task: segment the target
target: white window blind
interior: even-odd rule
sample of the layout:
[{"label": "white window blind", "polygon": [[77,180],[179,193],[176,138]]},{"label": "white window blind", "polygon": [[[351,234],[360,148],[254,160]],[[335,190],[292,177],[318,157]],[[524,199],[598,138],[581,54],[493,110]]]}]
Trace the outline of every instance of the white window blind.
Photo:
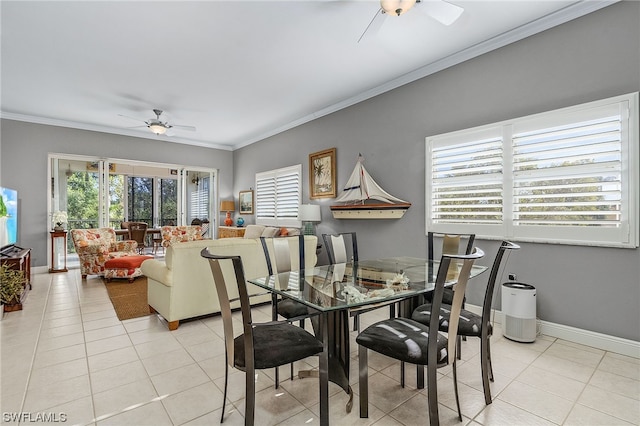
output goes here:
[{"label": "white window blind", "polygon": [[301,179],[302,169],[301,165],[297,165],[280,169],[258,173],[256,175],[256,188],[255,192],[256,202],[256,224],[278,226],[292,226],[301,227],[300,223],[297,219],[299,206],[301,202]]},{"label": "white window blind", "polygon": [[483,237],[576,244],[635,247],[638,243],[637,194],[638,190],[638,113],[638,93],[439,136],[427,138],[427,230],[450,232],[473,232]]},{"label": "white window blind", "polygon": [[209,218],[209,178],[200,179],[200,184],[195,187],[197,188],[190,193],[190,213],[189,224],[193,219],[197,218],[201,220]]},{"label": "white window blind", "polygon": [[432,168],[431,179],[432,183],[431,205],[433,223],[473,223],[477,224],[494,223],[502,223],[502,194],[503,190],[502,175],[502,140],[499,136],[493,138],[452,145],[434,146],[432,152]]}]

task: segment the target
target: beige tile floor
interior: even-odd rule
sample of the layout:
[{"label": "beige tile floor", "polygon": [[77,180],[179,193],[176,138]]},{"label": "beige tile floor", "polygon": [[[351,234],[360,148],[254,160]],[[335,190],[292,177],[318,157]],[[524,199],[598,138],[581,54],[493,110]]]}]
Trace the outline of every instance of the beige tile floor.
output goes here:
[{"label": "beige tile floor", "polygon": [[[65,417],[67,425],[210,425],[219,423],[223,394],[224,355],[220,317],[215,317],[184,323],[176,332],[169,332],[162,320],[152,316],[120,322],[116,317],[102,281],[94,276],[82,283],[77,269],[63,274],[37,274],[23,311],[6,314],[0,325],[1,339],[1,407],[3,424],[13,424],[11,413],[30,413],[20,424],[37,424],[37,416],[52,416],[50,424]],[[477,339],[470,339],[463,345],[463,358],[458,367],[464,425],[640,425],[640,360],[544,336],[529,344],[512,342],[502,337],[498,328],[492,342],[495,376],[493,404],[485,407],[480,380]],[[393,360],[370,353],[370,418],[358,419],[357,404],[349,415],[345,411],[346,395],[335,384],[330,387],[330,421],[332,425],[423,425],[428,423],[426,391],[416,389],[412,373],[406,388],[399,387],[399,365]],[[319,399],[315,379],[284,380],[280,389],[273,389],[272,370],[257,374],[257,425],[318,425]],[[244,373],[231,373],[225,425],[243,425],[244,399]],[[439,383],[440,417],[442,424],[458,424],[452,387],[451,368],[440,370]],[[383,317],[388,313],[383,310],[362,315],[362,328]],[[357,395],[357,346],[352,346],[352,384]],[[270,307],[254,308],[254,320],[269,320]],[[299,363],[298,368],[313,367],[318,359],[310,359],[309,364]],[[281,369],[281,375],[288,375],[286,367]]]}]

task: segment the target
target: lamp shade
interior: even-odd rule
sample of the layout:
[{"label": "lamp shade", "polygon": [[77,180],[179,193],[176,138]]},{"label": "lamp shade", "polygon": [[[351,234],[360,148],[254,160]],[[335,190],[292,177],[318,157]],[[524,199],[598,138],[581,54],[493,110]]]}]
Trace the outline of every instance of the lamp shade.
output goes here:
[{"label": "lamp shade", "polygon": [[321,222],[321,212],[320,205],[302,204],[299,209],[298,214],[298,220],[302,221],[311,222]]},{"label": "lamp shade", "polygon": [[223,200],[225,201],[221,201],[220,210],[221,211],[226,212],[231,211],[235,211],[235,204],[233,200]]},{"label": "lamp shade", "polygon": [[415,5],[416,0],[381,0],[381,8],[388,14],[392,15],[399,16],[407,11]]},{"label": "lamp shade", "polygon": [[156,123],[154,123],[148,126],[150,130],[154,133],[158,135],[165,134],[167,130],[167,129],[164,125]]}]

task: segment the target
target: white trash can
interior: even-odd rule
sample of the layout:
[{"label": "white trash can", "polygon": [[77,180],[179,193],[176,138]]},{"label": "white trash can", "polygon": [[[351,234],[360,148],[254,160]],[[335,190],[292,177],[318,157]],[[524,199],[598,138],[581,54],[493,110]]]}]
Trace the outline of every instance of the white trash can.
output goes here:
[{"label": "white trash can", "polygon": [[537,334],[536,303],[536,290],[534,286],[527,284],[516,282],[507,282],[502,284],[502,292],[503,334],[508,339],[520,342],[534,342]]}]

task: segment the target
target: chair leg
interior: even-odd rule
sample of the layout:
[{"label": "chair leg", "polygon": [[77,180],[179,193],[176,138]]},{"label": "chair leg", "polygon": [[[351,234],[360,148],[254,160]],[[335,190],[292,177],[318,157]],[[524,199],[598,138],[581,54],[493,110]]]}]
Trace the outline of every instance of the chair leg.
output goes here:
[{"label": "chair leg", "polygon": [[416,368],[416,373],[417,389],[424,389],[425,385],[424,378],[425,380],[424,368],[425,367],[421,365],[417,365]]},{"label": "chair leg", "polygon": [[491,359],[490,344],[490,337],[492,336],[488,336],[487,341],[487,353],[489,369],[489,378],[491,382],[494,382],[494,377],[493,372]]},{"label": "chair leg", "polygon": [[360,414],[360,418],[368,418],[368,349],[360,344],[358,348],[359,362],[359,390]]},{"label": "chair leg", "polygon": [[228,367],[229,369],[227,353],[225,349],[225,379],[224,383],[223,402],[221,416],[220,423],[222,424],[224,420],[225,409],[226,405],[227,394],[228,380]]},{"label": "chair leg", "polygon": [[489,350],[489,337],[481,340],[481,351],[480,355],[481,367],[481,371],[485,401],[485,404],[488,405],[492,403],[491,390],[490,391],[489,378],[491,374],[492,379],[493,377],[492,371],[490,374],[491,369]]},{"label": "chair leg", "polygon": [[[276,293],[272,294],[272,321],[277,321],[278,316],[277,309],[277,303],[278,301]],[[275,389],[279,389],[279,369],[277,366],[275,369],[274,382],[275,380]]]},{"label": "chair leg", "polygon": [[463,420],[462,417],[459,399],[458,387],[457,376],[456,360],[455,357],[452,366],[453,372],[454,390],[459,419],[461,421]]},{"label": "chair leg", "polygon": [[356,314],[353,319],[353,331],[359,331],[359,316],[360,315]]},{"label": "chair leg", "polygon": [[461,360],[461,352],[462,340],[462,336],[458,335],[457,338],[457,352],[456,350],[458,360]]},{"label": "chair leg", "polygon": [[246,389],[245,398],[245,426],[253,426],[255,419],[255,370],[252,368],[247,368],[245,372]]},{"label": "chair leg", "polygon": [[[427,378],[428,382],[427,387],[428,400],[429,418],[430,426],[439,426],[438,396],[437,398],[437,380],[436,365],[427,365]],[[424,367],[419,370],[424,371]]]}]

